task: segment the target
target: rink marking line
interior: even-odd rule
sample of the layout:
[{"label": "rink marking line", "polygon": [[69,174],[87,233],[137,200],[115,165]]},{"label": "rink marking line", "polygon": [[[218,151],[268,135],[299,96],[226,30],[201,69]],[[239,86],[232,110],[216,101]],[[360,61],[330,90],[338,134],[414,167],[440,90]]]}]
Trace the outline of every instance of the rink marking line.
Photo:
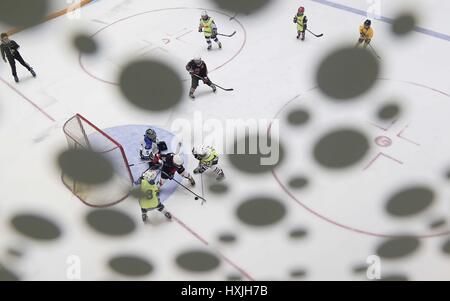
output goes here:
[{"label": "rink marking line", "polygon": [[15,87],[1,77],[0,76],[0,81],[2,82],[15,92],[17,94],[30,104],[47,118],[53,122],[57,121],[51,116],[42,108],[25,95]]},{"label": "rink marking line", "polygon": [[[94,2],[97,0],[81,0],[80,2],[74,3],[65,8],[55,12],[49,14],[49,15],[45,16],[43,20],[39,22],[39,24],[46,23],[44,22],[50,21],[59,17],[75,11],[92,2]],[[8,35],[12,35],[20,32],[29,28],[25,27],[17,27],[7,31]]]},{"label": "rink marking line", "polygon": [[[296,203],[306,211],[322,220],[340,228],[353,232],[370,236],[384,238],[402,238],[402,235],[387,234],[368,231],[344,224],[330,218],[309,207],[305,203],[298,199],[282,181],[279,177],[274,168],[271,172],[276,182],[285,193]],[[385,78],[377,78],[377,80],[408,84],[426,89],[435,92],[444,96],[450,99],[450,94],[434,88],[418,83],[404,80],[400,80]],[[319,88],[315,86],[297,95],[289,100],[278,110],[273,118],[274,120],[292,103],[305,94],[306,94]],[[445,236],[450,235],[450,230],[446,230],[441,232],[426,234],[408,235],[418,239],[424,239]],[[270,123],[267,129],[267,135],[270,136],[272,123]]]},{"label": "rink marking line", "polygon": [[404,164],[403,162],[388,155],[382,152],[380,152],[372,159],[371,159],[369,163],[364,167],[364,171],[370,168],[375,162],[376,161],[382,156],[398,163],[402,165]]},{"label": "rink marking line", "polygon": [[173,220],[177,222],[178,224],[204,244],[206,246],[212,249],[212,251],[216,253],[225,261],[230,265],[240,272],[241,274],[251,281],[255,280],[251,275],[232,261],[220,251],[218,249],[211,247],[211,246],[208,241],[207,241],[199,234],[186,225],[186,224],[174,215],[172,213]]},{"label": "rink marking line", "polygon": [[[352,7],[337,3],[326,0],[309,0],[311,1],[344,11],[363,16],[368,17],[368,12]],[[450,42],[450,35],[438,32],[418,26],[415,26],[413,31],[438,39],[440,39],[445,41]],[[394,19],[382,16],[375,16],[374,20],[375,19],[389,24],[394,24]]]}]

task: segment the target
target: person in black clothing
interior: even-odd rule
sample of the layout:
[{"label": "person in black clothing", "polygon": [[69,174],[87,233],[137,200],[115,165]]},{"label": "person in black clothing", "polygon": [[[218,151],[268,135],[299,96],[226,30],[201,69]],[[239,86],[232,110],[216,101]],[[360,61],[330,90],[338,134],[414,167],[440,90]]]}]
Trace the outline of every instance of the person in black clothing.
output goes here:
[{"label": "person in black clothing", "polygon": [[172,153],[168,153],[166,154],[158,154],[155,156],[157,159],[157,163],[161,169],[161,173],[160,186],[162,187],[166,180],[172,180],[176,172],[185,178],[189,180],[190,184],[193,186],[195,185],[195,181],[191,174],[186,171],[184,167],[184,161],[182,157],[178,154]]},{"label": "person in black clothing", "polygon": [[6,64],[7,60],[11,66],[12,74],[16,82],[19,82],[19,79],[17,75],[16,66],[15,60],[16,60],[27,69],[31,73],[33,77],[36,77],[36,73],[34,71],[24,60],[20,54],[18,50],[20,47],[14,40],[10,40],[7,33],[2,33],[0,36],[1,40],[0,49],[2,57]]},{"label": "person in black clothing", "polygon": [[208,73],[206,64],[205,63],[200,57],[197,57],[192,60],[186,65],[186,69],[191,75],[192,82],[190,91],[189,96],[194,99],[195,97],[193,93],[194,93],[199,84],[199,80],[202,80],[204,84],[208,85],[212,88],[213,92],[216,92],[216,88],[215,86],[208,77]]}]

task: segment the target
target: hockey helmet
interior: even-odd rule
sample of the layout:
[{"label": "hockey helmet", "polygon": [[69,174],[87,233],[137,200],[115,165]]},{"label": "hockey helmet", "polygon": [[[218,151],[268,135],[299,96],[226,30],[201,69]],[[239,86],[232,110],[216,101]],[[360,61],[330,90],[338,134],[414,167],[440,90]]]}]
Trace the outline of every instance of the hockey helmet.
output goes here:
[{"label": "hockey helmet", "polygon": [[207,10],[203,11],[201,15],[202,19],[206,19],[205,20],[209,18],[207,11],[205,11]]},{"label": "hockey helmet", "polygon": [[176,154],[174,155],[173,156],[173,160],[172,160],[174,165],[178,167],[180,167],[184,164],[184,160],[183,159],[180,155]]},{"label": "hockey helmet", "polygon": [[299,14],[303,14],[305,12],[305,8],[302,6],[298,8],[298,12]]},{"label": "hockey helmet", "polygon": [[368,28],[369,27],[370,27],[372,22],[370,22],[372,21],[368,19],[364,22],[364,26]]},{"label": "hockey helmet", "polygon": [[155,131],[152,129],[150,128],[146,130],[146,137],[147,137],[153,141],[156,141],[157,137],[157,135]]},{"label": "hockey helmet", "polygon": [[150,184],[154,184],[157,176],[157,170],[153,170],[149,169],[150,170],[145,171],[142,176],[144,180],[148,181]]},{"label": "hockey helmet", "polygon": [[202,146],[204,145],[200,145],[198,146],[197,146],[192,149],[192,153],[194,157],[198,160],[201,160],[207,157],[209,152],[207,148],[208,147]]},{"label": "hockey helmet", "polygon": [[200,56],[195,56],[193,60],[196,65],[199,66],[202,64],[202,60]]}]

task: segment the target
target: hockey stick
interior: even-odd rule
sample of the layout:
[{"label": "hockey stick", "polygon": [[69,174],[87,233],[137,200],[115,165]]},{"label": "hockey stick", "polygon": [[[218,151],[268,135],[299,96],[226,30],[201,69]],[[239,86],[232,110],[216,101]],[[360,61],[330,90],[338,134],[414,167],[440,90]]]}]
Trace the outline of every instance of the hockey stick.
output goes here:
[{"label": "hockey stick", "polygon": [[[224,88],[216,84],[211,82],[211,84],[225,91],[234,91],[234,89],[232,88],[226,89],[228,88]],[[197,77],[198,77],[198,78],[203,80],[203,78],[195,74],[192,74]]]},{"label": "hockey stick", "polygon": [[307,31],[316,37],[322,37],[324,34],[323,33],[318,35],[314,33],[308,29],[306,29]]},{"label": "hockey stick", "polygon": [[381,58],[377,53],[370,43],[369,44],[370,48],[375,56],[379,59],[381,60]]},{"label": "hockey stick", "polygon": [[234,33],[228,35],[226,34],[216,33],[216,35],[228,37],[231,37],[235,35],[236,33],[236,31],[232,32]]},{"label": "hockey stick", "polygon": [[[195,196],[195,200],[201,199],[202,200],[201,205],[203,205],[206,201],[206,199],[201,196],[200,196],[190,189],[177,180],[173,177],[171,180],[175,181],[178,185],[182,187],[191,193]],[[163,174],[170,178],[168,174],[163,171],[161,171]]]}]

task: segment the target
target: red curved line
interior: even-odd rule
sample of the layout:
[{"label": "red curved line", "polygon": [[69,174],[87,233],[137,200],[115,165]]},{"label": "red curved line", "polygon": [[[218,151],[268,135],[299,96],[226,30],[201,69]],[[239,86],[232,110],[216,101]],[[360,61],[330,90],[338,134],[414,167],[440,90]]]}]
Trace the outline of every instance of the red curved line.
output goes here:
[{"label": "red curved line", "polygon": [[[397,235],[378,233],[364,230],[349,226],[336,221],[329,218],[323,215],[309,207],[293,195],[293,194],[282,182],[273,168],[272,173],[275,180],[282,190],[294,201],[300,206],[307,211],[313,215],[331,224],[346,230],[352,231],[353,232],[370,236],[386,238],[397,238],[404,237],[404,235]],[[383,78],[377,78],[377,80],[400,82],[420,87],[434,91],[443,95],[450,98],[450,94],[428,86],[421,84],[413,82],[408,81],[398,80]],[[430,234],[408,235],[409,237],[413,237],[419,239],[430,238],[448,235],[450,235],[450,230],[439,232],[438,233]],[[276,119],[287,106],[291,103],[298,99],[301,95],[301,93],[284,104],[278,111],[275,115],[273,119]],[[319,88],[316,86],[305,91],[305,93]],[[272,123],[268,125],[267,133],[270,134],[271,128]]]},{"label": "red curved line", "polygon": [[[161,11],[172,10],[187,9],[191,9],[204,10],[204,8],[179,7],[178,7],[173,8],[164,8],[151,10],[139,13],[119,19],[101,28],[95,32],[90,36],[91,38],[110,27],[118,23],[144,14],[156,12]],[[235,18],[233,20],[237,22],[242,29],[244,34],[244,40],[241,46],[237,52],[229,59],[222,64],[215,68],[210,71],[211,73],[221,68],[230,62],[238,56],[242,51],[246,44],[247,38],[247,34],[245,28],[240,21]],[[115,82],[109,81],[101,78],[88,71],[84,65],[82,59],[83,54],[79,51],[79,64],[83,71],[89,76],[103,83],[118,86],[119,84]],[[213,11],[217,13],[221,14],[230,18],[231,17],[227,14],[218,10],[212,9],[208,9],[209,11]],[[187,78],[182,81],[188,80]]]}]

